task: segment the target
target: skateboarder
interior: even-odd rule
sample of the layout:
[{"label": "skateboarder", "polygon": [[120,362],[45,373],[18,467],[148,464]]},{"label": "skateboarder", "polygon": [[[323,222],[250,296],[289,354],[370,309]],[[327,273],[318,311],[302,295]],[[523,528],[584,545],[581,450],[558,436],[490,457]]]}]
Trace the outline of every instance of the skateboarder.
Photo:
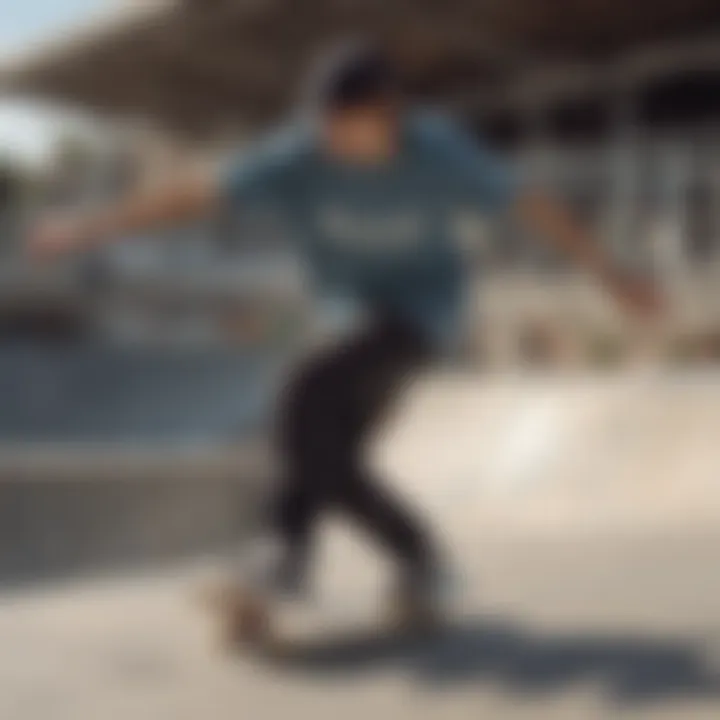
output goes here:
[{"label": "skateboarder", "polygon": [[228,598],[232,631],[247,639],[266,629],[267,603],[275,593],[300,593],[305,587],[318,517],[331,508],[358,522],[398,563],[397,607],[400,619],[412,623],[431,622],[439,608],[436,602],[442,564],[430,532],[368,467],[364,443],[408,380],[420,369],[453,351],[462,337],[462,310],[467,271],[454,233],[461,213],[469,209],[488,215],[513,211],[537,239],[547,241],[591,273],[630,311],[650,315],[660,308],[653,286],[620,273],[605,253],[558,203],[522,182],[508,165],[442,115],[408,107],[391,61],[377,48],[355,46],[332,54],[313,75],[301,113],[259,144],[242,153],[218,176],[181,178],[164,190],[130,197],[112,206],[41,221],[31,240],[31,249],[39,258],[72,251],[208,213],[221,206],[268,213],[283,226],[304,257],[319,299],[345,314],[337,340],[301,362],[286,384],[280,405],[278,437],[283,473],[270,525],[282,550],[269,567],[266,585],[240,588]]}]

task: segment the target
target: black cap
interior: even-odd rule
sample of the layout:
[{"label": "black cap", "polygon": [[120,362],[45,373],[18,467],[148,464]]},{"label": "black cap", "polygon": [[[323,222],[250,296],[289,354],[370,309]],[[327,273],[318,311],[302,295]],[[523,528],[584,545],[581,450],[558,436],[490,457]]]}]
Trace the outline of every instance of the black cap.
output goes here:
[{"label": "black cap", "polygon": [[399,92],[399,84],[393,64],[384,52],[375,45],[361,42],[343,45],[324,55],[311,75],[309,85],[309,99],[311,107],[320,110],[335,110],[355,107],[395,99]]}]

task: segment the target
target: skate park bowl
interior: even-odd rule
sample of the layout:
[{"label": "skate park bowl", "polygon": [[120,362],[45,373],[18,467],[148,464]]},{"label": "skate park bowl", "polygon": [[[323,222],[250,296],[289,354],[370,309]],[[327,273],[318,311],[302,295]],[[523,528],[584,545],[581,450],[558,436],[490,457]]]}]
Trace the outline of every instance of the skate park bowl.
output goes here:
[{"label": "skate park bowl", "polygon": [[211,549],[243,535],[249,510],[255,510],[254,492],[268,468],[259,427],[263,361],[228,352],[194,351],[186,353],[109,348],[47,348],[23,345],[4,348],[0,356],[0,536],[0,579],[5,582],[27,581],[119,567]]},{"label": "skate park bowl", "polygon": [[720,451],[717,446],[717,430],[720,417],[720,376],[714,369],[676,372],[641,368],[620,373],[568,376],[501,375],[436,377],[419,386],[388,433],[390,441],[378,448],[380,461],[442,513],[445,506],[458,520],[453,526],[471,532],[479,527],[505,534],[509,532],[600,531],[646,526],[680,526],[715,522],[720,515]]},{"label": "skate park bowl", "polygon": [[[0,579],[6,582],[63,576],[209,552],[241,540],[256,527],[272,477],[266,425],[267,393],[263,384],[263,361],[220,351],[169,352],[111,348],[51,349],[18,346],[0,353],[0,442]],[[651,372],[569,377],[447,372],[420,379],[407,393],[376,443],[375,460],[398,488],[440,518],[452,518],[450,526],[455,534],[589,531],[644,526],[688,526],[720,519],[720,452],[717,448],[717,429],[720,425],[720,377],[713,371],[687,373]]]}]

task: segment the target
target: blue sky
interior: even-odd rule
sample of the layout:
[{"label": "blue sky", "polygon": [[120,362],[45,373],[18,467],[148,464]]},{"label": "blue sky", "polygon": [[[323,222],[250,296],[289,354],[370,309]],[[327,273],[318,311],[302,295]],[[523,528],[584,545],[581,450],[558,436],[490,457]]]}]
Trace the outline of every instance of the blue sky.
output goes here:
[{"label": "blue sky", "polygon": [[[36,43],[60,34],[64,30],[84,21],[88,15],[112,4],[112,0],[0,0],[0,62],[16,52],[31,48]],[[0,99],[0,156],[7,153],[31,160],[40,159],[58,131],[59,124],[57,119],[31,106],[3,103]]]},{"label": "blue sky", "polygon": [[109,4],[107,0],[0,0],[0,57],[59,32],[65,27],[70,27],[89,13],[94,12]]}]

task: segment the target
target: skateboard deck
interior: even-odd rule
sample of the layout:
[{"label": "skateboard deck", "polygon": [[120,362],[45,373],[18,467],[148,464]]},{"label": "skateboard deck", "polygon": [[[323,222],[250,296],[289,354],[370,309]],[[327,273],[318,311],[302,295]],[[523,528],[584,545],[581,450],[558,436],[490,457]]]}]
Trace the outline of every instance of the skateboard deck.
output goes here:
[{"label": "skateboard deck", "polygon": [[300,630],[293,628],[271,629],[265,638],[257,642],[237,643],[234,649],[236,653],[287,665],[329,672],[356,669],[413,654],[439,636],[441,629],[417,631],[379,626],[375,623],[355,623],[350,627],[324,627],[320,625]]},{"label": "skateboard deck", "polygon": [[415,651],[419,644],[426,643],[441,634],[445,625],[438,622],[409,628],[382,617],[382,613],[361,614],[345,605],[340,612],[311,603],[307,604],[273,605],[268,608],[267,615],[258,625],[259,631],[251,638],[237,623],[237,594],[220,587],[203,594],[205,606],[218,629],[223,649],[235,655],[246,655],[264,659],[328,670],[374,662]]},{"label": "skateboard deck", "polygon": [[386,622],[376,613],[369,616],[359,616],[355,613],[330,614],[327,609],[315,606],[293,607],[272,607],[256,636],[250,638],[238,632],[233,615],[236,609],[222,596],[216,596],[205,606],[211,610],[211,618],[217,625],[222,646],[230,654],[251,656],[262,659],[330,670],[336,668],[368,664],[415,650],[419,643],[425,643],[440,634],[443,628],[439,625],[409,628]]}]

